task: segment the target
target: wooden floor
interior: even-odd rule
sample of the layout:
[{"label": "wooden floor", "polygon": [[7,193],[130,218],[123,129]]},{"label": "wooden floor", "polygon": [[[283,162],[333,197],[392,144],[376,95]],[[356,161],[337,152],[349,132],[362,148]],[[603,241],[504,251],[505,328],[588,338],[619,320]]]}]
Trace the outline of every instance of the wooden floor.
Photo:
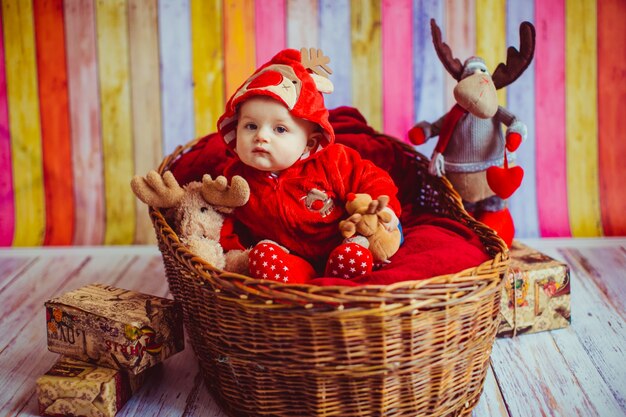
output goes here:
[{"label": "wooden floor", "polygon": [[[606,417],[626,415],[626,239],[599,239],[595,240],[522,240],[527,244],[569,264],[572,271],[572,326],[566,329],[498,340],[494,345],[490,369],[481,400],[474,412],[475,417],[599,416]],[[160,256],[154,247],[125,247],[120,248],[40,249],[3,249],[0,254],[0,416],[37,416],[35,380],[49,369],[58,355],[46,351],[44,300],[95,281],[162,296],[169,294]],[[118,416],[155,416],[159,417],[224,416],[203,386],[192,351],[189,345],[184,352],[169,359],[155,375],[127,404]]]}]

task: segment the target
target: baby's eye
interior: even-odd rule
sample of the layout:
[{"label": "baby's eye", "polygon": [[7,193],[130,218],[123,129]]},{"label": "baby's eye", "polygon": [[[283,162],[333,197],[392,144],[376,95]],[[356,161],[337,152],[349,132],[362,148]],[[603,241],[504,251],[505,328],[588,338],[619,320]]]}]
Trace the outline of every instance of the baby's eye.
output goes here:
[{"label": "baby's eye", "polygon": [[282,133],[280,134],[287,132],[287,129],[285,127],[281,126],[277,126],[275,129],[277,133]]},{"label": "baby's eye", "polygon": [[257,127],[257,125],[253,123],[248,123],[244,125],[245,129],[250,130],[255,130]]}]

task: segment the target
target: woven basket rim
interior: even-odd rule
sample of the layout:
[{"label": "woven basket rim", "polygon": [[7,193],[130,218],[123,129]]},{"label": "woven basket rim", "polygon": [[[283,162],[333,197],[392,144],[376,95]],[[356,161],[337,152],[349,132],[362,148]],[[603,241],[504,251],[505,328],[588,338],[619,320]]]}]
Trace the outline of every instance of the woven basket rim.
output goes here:
[{"label": "woven basket rim", "polygon": [[[284,298],[303,301],[303,296],[322,303],[325,297],[330,301],[334,298],[323,293],[338,294],[347,296],[353,293],[373,294],[388,293],[394,293],[399,299],[403,289],[407,291],[425,287],[469,281],[480,281],[480,271],[498,271],[507,269],[509,262],[509,250],[501,239],[492,231],[493,236],[498,242],[499,251],[490,259],[478,265],[455,273],[440,275],[418,280],[408,280],[386,285],[380,284],[368,284],[356,286],[301,284],[289,284],[259,279],[218,269],[208,262],[191,252],[188,247],[181,242],[177,234],[166,220],[159,208],[150,207],[149,211],[156,232],[172,247],[174,256],[192,268],[202,278],[215,283],[217,277],[221,282],[220,287],[235,288],[248,294],[261,297],[265,296],[269,299]],[[158,168],[158,173],[163,174],[173,162],[205,137],[199,137],[184,145],[179,145],[171,154],[164,158]],[[466,213],[460,202],[460,198],[444,176],[442,179],[457,198],[461,210],[468,221],[474,225],[478,224],[483,229],[489,229],[472,218]],[[409,152],[420,158],[426,158],[412,147],[391,136],[382,135],[395,142]],[[406,293],[406,298],[410,300],[410,294]],[[333,302],[339,302],[336,298]],[[264,288],[260,290],[254,288]]]}]

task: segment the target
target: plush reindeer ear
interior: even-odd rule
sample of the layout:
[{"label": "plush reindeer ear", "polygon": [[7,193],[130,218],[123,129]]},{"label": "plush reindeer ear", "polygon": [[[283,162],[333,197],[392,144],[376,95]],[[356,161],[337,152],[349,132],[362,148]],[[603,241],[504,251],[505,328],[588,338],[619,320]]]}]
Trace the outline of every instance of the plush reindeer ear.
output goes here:
[{"label": "plush reindeer ear", "polygon": [[311,48],[307,50],[307,48],[301,48],[301,62],[304,67],[312,71],[311,76],[315,82],[318,91],[327,94],[334,92],[334,87],[332,83],[328,78],[328,75],[333,73],[328,65],[330,61],[330,58],[324,55],[321,49]]}]

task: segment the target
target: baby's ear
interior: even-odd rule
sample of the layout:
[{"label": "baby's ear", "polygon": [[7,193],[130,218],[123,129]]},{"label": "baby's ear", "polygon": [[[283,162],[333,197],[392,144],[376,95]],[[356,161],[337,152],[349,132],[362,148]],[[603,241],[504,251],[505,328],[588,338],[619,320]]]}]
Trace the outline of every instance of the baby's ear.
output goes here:
[{"label": "baby's ear", "polygon": [[314,132],[310,134],[308,138],[306,147],[306,151],[314,149],[320,142],[323,134],[320,132]]}]

